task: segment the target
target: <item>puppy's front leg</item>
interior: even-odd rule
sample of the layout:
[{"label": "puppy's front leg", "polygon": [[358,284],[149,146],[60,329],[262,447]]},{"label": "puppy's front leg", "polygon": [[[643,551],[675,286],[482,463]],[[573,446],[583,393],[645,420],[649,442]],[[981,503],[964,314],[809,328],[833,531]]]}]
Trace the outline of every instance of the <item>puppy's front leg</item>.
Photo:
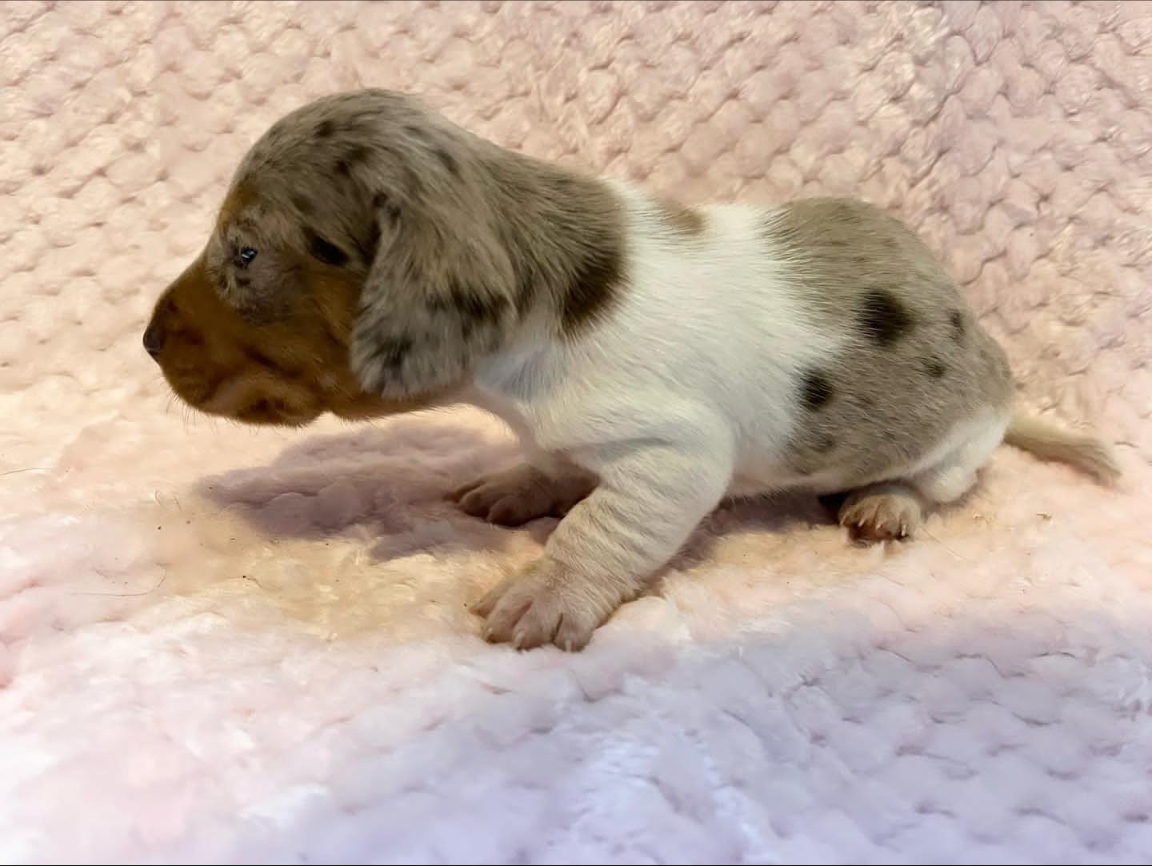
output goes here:
[{"label": "puppy's front leg", "polygon": [[524,570],[501,583],[476,605],[474,611],[487,619],[485,635],[491,641],[511,642],[521,650],[552,642],[564,650],[578,650],[588,643],[593,633],[621,604],[635,597],[652,574],[671,559],[698,524],[720,502],[730,482],[732,464],[728,449],[632,443],[612,448],[613,455],[598,454],[590,461],[602,482],[561,521],[549,539],[542,556]]}]

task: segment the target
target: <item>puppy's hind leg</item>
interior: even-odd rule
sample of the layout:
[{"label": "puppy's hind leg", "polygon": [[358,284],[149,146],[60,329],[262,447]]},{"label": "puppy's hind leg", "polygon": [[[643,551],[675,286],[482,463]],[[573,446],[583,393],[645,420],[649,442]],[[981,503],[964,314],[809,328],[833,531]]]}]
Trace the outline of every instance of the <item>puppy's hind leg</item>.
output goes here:
[{"label": "puppy's hind leg", "polygon": [[[975,485],[977,479],[976,468],[962,460],[947,460],[929,470],[919,473],[909,480],[893,480],[870,485],[854,490],[839,498],[838,517],[839,524],[847,528],[853,539],[863,542],[877,542],[909,538],[915,534],[923,520],[925,504],[946,504],[956,501]],[[833,497],[821,497],[822,501],[830,505]]]},{"label": "puppy's hind leg", "polygon": [[990,413],[985,417],[968,423],[955,434],[950,447],[945,446],[943,456],[923,468],[915,468],[906,479],[896,479],[870,485],[850,492],[839,506],[839,521],[860,541],[881,541],[911,537],[922,523],[925,506],[930,504],[941,505],[955,502],[967,493],[977,482],[977,473],[1001,441],[1007,421],[1004,416]]},{"label": "puppy's hind leg", "polygon": [[977,482],[977,474],[1003,440],[1008,421],[1007,414],[988,411],[984,416],[966,424],[963,435],[957,438],[957,444],[946,452],[941,459],[928,467],[913,474],[911,480],[914,487],[930,502],[943,505],[955,502],[965,495]]}]

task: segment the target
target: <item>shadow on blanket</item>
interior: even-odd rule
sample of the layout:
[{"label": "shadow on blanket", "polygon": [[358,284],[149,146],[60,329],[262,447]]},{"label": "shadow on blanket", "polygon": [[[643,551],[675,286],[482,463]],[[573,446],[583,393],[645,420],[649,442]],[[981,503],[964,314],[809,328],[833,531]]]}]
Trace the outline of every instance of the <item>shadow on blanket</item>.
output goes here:
[{"label": "shadow on blanket", "polygon": [[[345,434],[314,437],[287,449],[267,466],[243,469],[204,479],[197,491],[208,500],[243,519],[271,538],[326,539],[367,528],[376,541],[371,556],[383,562],[429,548],[429,542],[442,550],[501,551],[511,534],[519,534],[542,546],[559,521],[542,517],[517,530],[493,526],[464,514],[444,498],[450,491],[474,477],[517,460],[517,448],[510,439],[492,437],[467,426],[444,423],[433,416],[381,427],[368,427]],[[782,533],[791,528],[829,522],[829,515],[811,496],[787,495],[723,503],[699,528],[669,567],[678,570],[699,566],[709,559],[714,538],[720,534]]]}]

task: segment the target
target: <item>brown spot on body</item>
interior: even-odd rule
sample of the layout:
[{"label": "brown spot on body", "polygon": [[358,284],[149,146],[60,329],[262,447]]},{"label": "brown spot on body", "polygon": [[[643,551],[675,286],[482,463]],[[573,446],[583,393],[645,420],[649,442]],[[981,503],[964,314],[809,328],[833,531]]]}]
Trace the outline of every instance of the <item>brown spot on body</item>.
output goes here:
[{"label": "brown spot on body", "polygon": [[663,199],[657,202],[658,217],[663,227],[673,233],[682,237],[694,237],[703,233],[705,226],[705,218],[699,211],[670,200]]},{"label": "brown spot on body", "polygon": [[882,288],[874,288],[867,291],[862,297],[857,313],[857,321],[862,330],[878,345],[889,346],[906,334],[912,328],[912,318],[893,292]]},{"label": "brown spot on body", "polygon": [[958,343],[962,341],[965,333],[965,325],[963,316],[960,310],[952,310],[949,315],[949,321],[952,331],[952,339]]},{"label": "brown spot on body", "polygon": [[436,157],[449,173],[455,177],[459,177],[461,172],[459,163],[455,157],[444,147],[436,147],[433,151]]},{"label": "brown spot on body", "polygon": [[[766,247],[777,260],[792,292],[817,332],[846,338],[834,356],[812,364],[837,388],[827,403],[819,380],[799,369],[792,386],[798,410],[804,413],[788,452],[794,470],[813,472],[835,466],[839,485],[848,490],[902,470],[924,456],[957,423],[1000,401],[997,364],[992,358],[977,357],[984,334],[951,277],[921,238],[894,216],[862,201],[809,198],[763,211],[762,231]],[[824,433],[837,438],[835,452],[821,455],[818,450]]]},{"label": "brown spot on body", "polygon": [[347,148],[335,164],[335,169],[338,174],[346,178],[351,176],[352,172],[361,165],[368,161],[371,156],[371,150],[364,145],[356,144]]},{"label": "brown spot on body", "polygon": [[822,433],[817,436],[813,445],[813,450],[821,454],[826,454],[835,449],[837,443],[835,437],[826,433]]},{"label": "brown spot on body", "polygon": [[584,256],[573,279],[564,292],[561,301],[560,319],[563,333],[572,336],[591,323],[608,309],[616,295],[622,279],[622,254],[619,246],[609,245],[603,248],[592,251]]},{"label": "brown spot on body", "polygon": [[930,377],[938,379],[943,377],[946,373],[947,369],[943,362],[938,358],[933,356],[922,361],[922,366],[924,370]]},{"label": "brown spot on body", "polygon": [[325,119],[318,124],[316,130],[316,136],[321,139],[325,139],[331,137],[335,131],[335,123],[330,119]]},{"label": "brown spot on body", "polygon": [[834,390],[832,385],[823,373],[814,370],[806,373],[803,377],[801,383],[801,400],[804,407],[810,411],[816,411],[824,407],[832,398]]}]

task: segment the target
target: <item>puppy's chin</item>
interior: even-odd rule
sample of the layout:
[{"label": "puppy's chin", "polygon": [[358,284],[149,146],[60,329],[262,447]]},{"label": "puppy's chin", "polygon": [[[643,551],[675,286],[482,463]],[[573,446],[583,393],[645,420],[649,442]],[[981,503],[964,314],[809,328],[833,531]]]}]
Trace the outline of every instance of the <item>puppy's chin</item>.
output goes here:
[{"label": "puppy's chin", "polygon": [[264,426],[301,427],[315,421],[325,409],[312,394],[300,386],[281,382],[260,373],[242,373],[219,383],[204,399],[190,400],[177,393],[194,408],[206,414],[227,418],[244,424]]},{"label": "puppy's chin", "polygon": [[296,382],[284,381],[260,371],[235,374],[214,386],[199,382],[192,382],[170,379],[169,383],[180,399],[196,411],[253,426],[301,427],[311,424],[327,412],[344,421],[357,422],[420,410],[438,404],[444,400],[431,397],[406,401],[393,401],[369,393],[341,388],[311,390]]}]

